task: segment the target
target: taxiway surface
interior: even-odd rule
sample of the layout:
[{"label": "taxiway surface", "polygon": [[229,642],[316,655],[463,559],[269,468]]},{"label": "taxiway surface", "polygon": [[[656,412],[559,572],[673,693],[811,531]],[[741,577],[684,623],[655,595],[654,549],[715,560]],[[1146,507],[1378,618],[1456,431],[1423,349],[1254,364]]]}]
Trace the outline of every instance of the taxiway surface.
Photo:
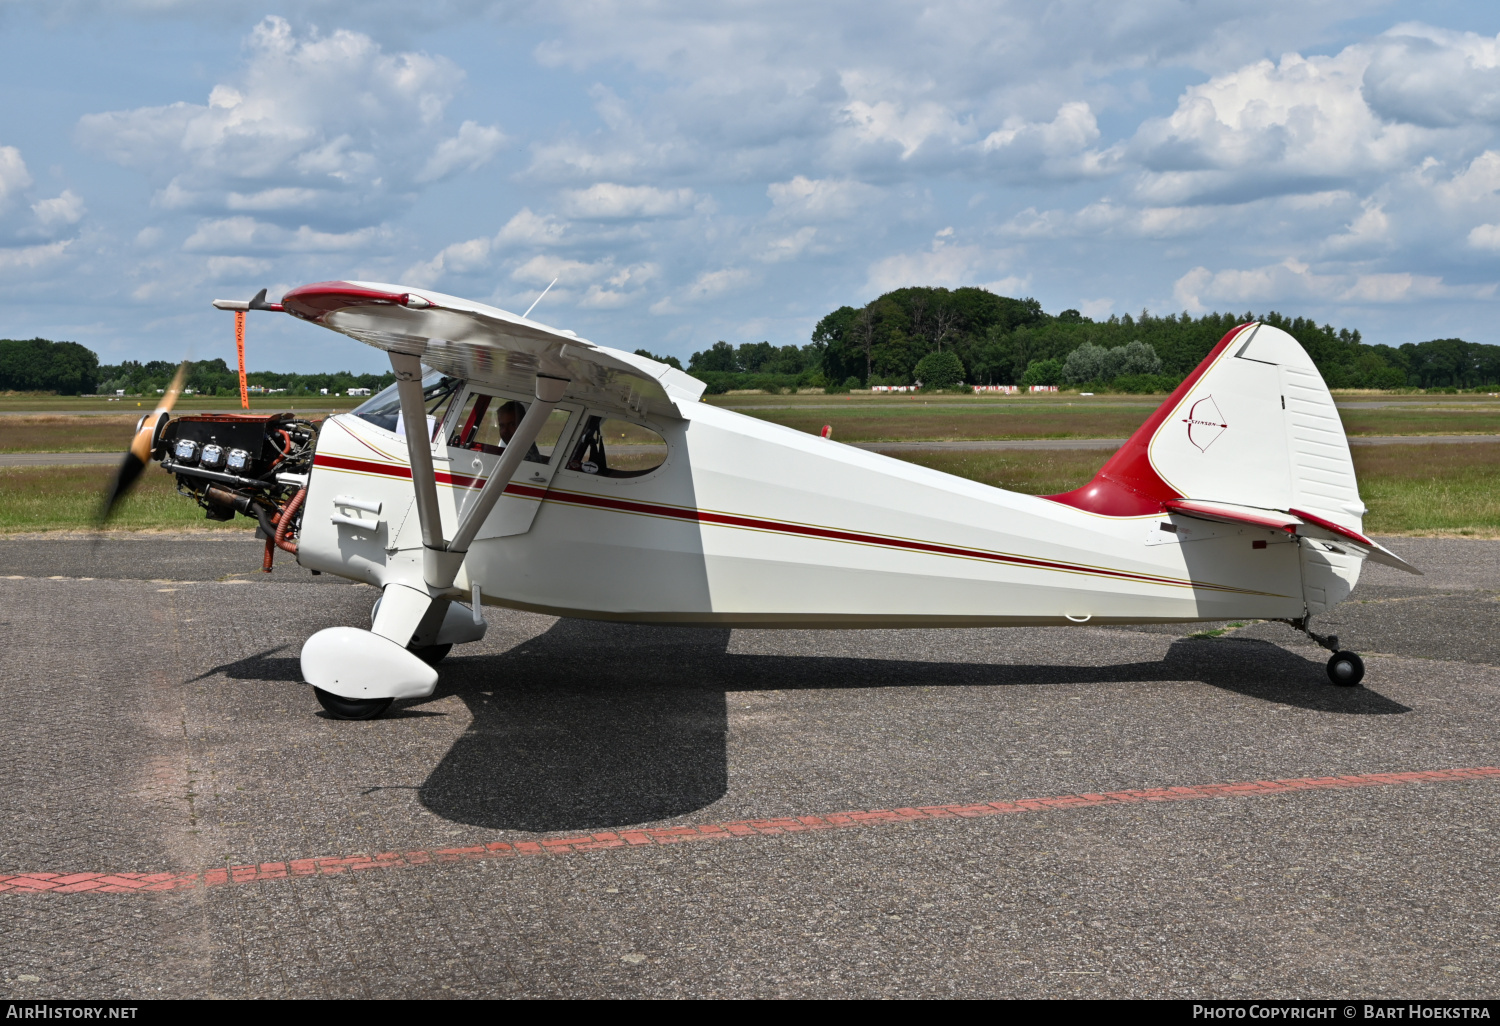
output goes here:
[{"label": "taxiway surface", "polygon": [[[1336,689],[1323,676],[1325,654],[1283,626],[1259,623],[1202,639],[1179,627],[835,632],[692,630],[588,623],[489,609],[489,637],[450,656],[436,694],[371,723],[326,720],[297,672],[300,641],[322,626],[365,623],[374,590],[284,566],[259,574],[259,545],[245,537],[144,537],[0,541],[0,683],[5,741],[0,747],[1,878],[76,882],[0,892],[0,989],[7,997],[298,996],[1492,996],[1498,990],[1495,839],[1500,832],[1500,776],[1321,788],[1202,800],[1033,805],[1031,812],[803,830],[502,857],[532,842],[660,828],[886,809],[1295,778],[1500,765],[1500,542],[1393,538],[1387,543],[1429,572],[1418,578],[1371,566],[1353,601],[1319,622],[1367,659],[1366,688]],[[345,857],[447,850],[456,861],[338,870]],[[228,866],[259,867],[252,882],[209,884]],[[134,889],[142,875],[189,882],[158,893]]]}]

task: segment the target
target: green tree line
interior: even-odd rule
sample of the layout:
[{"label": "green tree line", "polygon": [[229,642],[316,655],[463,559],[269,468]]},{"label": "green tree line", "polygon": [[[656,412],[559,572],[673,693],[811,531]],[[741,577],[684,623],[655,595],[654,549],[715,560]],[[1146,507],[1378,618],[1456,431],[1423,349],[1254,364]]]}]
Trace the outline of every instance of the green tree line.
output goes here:
[{"label": "green tree line", "polygon": [[[1130,391],[1159,391],[1175,386],[1234,325],[1255,319],[1283,329],[1299,339],[1331,388],[1480,388],[1500,384],[1500,347],[1451,338],[1392,346],[1364,344],[1358,331],[1277,313],[1129,314],[1096,321],[1072,309],[1049,315],[1036,300],[1004,297],[979,288],[910,287],[889,292],[861,308],[843,306],[821,318],[806,345],[775,346],[766,341],[734,345],[722,340],[692,355],[686,369],[717,394],[731,389],[821,387],[837,390],[881,384],[1059,384],[1090,384]],[[100,365],[95,353],[80,344],[37,339],[0,341],[0,390],[56,392],[62,394],[149,394],[166,387],[177,367],[163,360]],[[298,396],[388,386],[392,374],[256,372],[247,374],[249,384]],[[219,358],[192,363],[187,386],[200,394],[230,396],[238,393],[238,373]],[[678,366],[678,360],[641,350],[636,353]]]},{"label": "green tree line", "polygon": [[733,346],[723,340],[691,357],[687,370],[709,383],[710,391],[763,387],[867,387],[873,384],[910,384],[922,378],[917,364],[947,380],[954,363],[935,355],[950,354],[962,369],[960,380],[970,384],[1105,384],[1133,391],[1157,391],[1174,386],[1201,361],[1225,333],[1238,324],[1255,319],[1290,332],[1305,347],[1331,388],[1475,388],[1500,383],[1500,347],[1447,338],[1395,346],[1364,344],[1358,331],[1277,313],[1139,314],[1094,320],[1073,309],[1047,314],[1036,300],[998,296],[983,289],[911,287],[889,292],[862,308],[843,306],[819,320],[808,345],[776,347],[764,342]]},{"label": "green tree line", "polygon": [[[246,374],[248,385],[285,391],[289,395],[318,395],[325,387],[330,392],[344,392],[351,388],[369,388],[374,392],[394,382],[394,374],[356,374],[345,371],[317,374],[307,374],[254,371]],[[130,394],[152,394],[168,385],[178,365],[164,361],[125,361],[120,364],[99,366],[98,393],[107,395],[121,389]],[[239,388],[238,370],[227,366],[222,357],[191,363],[185,386],[202,395],[237,396]]]},{"label": "green tree line", "polygon": [[27,340],[0,339],[0,391],[38,391],[72,395],[95,392],[100,369],[97,354],[76,342],[53,342],[39,337]]}]

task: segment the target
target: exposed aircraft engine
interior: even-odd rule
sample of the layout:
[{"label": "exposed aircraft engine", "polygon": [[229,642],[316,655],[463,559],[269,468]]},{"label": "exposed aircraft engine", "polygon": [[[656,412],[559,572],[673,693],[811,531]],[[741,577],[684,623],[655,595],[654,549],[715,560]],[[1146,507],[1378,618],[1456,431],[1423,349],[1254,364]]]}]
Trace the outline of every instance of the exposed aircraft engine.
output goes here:
[{"label": "exposed aircraft engine", "polygon": [[285,413],[272,415],[215,414],[190,415],[167,421],[158,435],[152,453],[165,470],[175,475],[179,491],[192,496],[205,510],[208,520],[228,521],[239,513],[259,522],[257,536],[266,540],[263,570],[270,572],[276,547],[295,554],[303,504],[317,438],[316,425]]}]

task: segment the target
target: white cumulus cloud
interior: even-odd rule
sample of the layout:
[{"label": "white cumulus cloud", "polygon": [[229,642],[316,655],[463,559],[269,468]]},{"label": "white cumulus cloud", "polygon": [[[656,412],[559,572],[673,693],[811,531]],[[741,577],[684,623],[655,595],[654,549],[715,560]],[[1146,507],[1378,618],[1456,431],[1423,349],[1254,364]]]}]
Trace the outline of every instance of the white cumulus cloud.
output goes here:
[{"label": "white cumulus cloud", "polygon": [[992,281],[989,276],[1003,270],[1005,261],[1002,255],[975,245],[955,244],[952,240],[954,234],[951,227],[938,232],[927,249],[894,254],[874,262],[868,269],[866,292],[873,296],[898,288],[919,285],[958,287],[988,282],[1003,290],[1015,287],[1025,280],[1014,277]]},{"label": "white cumulus cloud", "polygon": [[32,185],[32,179],[20,152],[15,146],[0,146],[0,211],[8,206],[13,196]]},{"label": "white cumulus cloud", "polygon": [[1191,201],[1243,202],[1265,195],[1325,191],[1411,166],[1434,141],[1431,129],[1383,120],[1366,104],[1361,87],[1370,56],[1369,47],[1356,44],[1331,57],[1288,54],[1275,63],[1263,59],[1187,89],[1172,115],[1144,122],[1129,145],[1129,155],[1148,169],[1137,190],[1141,198],[1160,206]]},{"label": "white cumulus cloud", "polygon": [[495,126],[482,126],[471,120],[463,122],[456,136],[443,140],[416,177],[417,182],[427,182],[445,177],[459,170],[475,170],[486,163],[506,142],[506,136]]},{"label": "white cumulus cloud", "polygon": [[1459,288],[1446,285],[1439,276],[1400,272],[1366,273],[1320,273],[1306,263],[1289,258],[1279,263],[1250,269],[1227,269],[1215,273],[1200,265],[1179,278],[1174,287],[1174,297],[1187,311],[1200,312],[1211,308],[1214,303],[1226,303],[1237,306],[1297,300],[1330,300],[1342,303],[1365,303],[1386,304],[1433,298],[1487,295],[1494,287]]},{"label": "white cumulus cloud", "polygon": [[581,190],[565,190],[560,198],[564,213],[577,218],[594,219],[659,218],[685,215],[704,204],[704,200],[690,188],[665,189],[644,185],[635,186],[601,182]]},{"label": "white cumulus cloud", "polygon": [[291,229],[244,216],[203,221],[183,243],[184,251],[196,253],[213,253],[229,255],[247,252],[278,253],[332,253],[353,251],[368,247],[382,235],[381,229],[372,227],[346,232],[323,232],[306,225]]},{"label": "white cumulus cloud", "polygon": [[1500,124],[1500,38],[1433,28],[1418,24],[1399,25],[1370,43],[1370,59],[1363,77],[1362,95],[1372,110],[1389,120],[1436,128],[1476,123]]},{"label": "white cumulus cloud", "polygon": [[15,248],[0,248],[0,270],[15,272],[33,270],[52,264],[64,255],[73,240],[61,240],[53,243]]},{"label": "white cumulus cloud", "polygon": [[876,201],[881,193],[879,189],[854,179],[840,178],[811,179],[803,175],[797,175],[787,181],[773,182],[766,189],[776,215],[792,220],[819,221],[847,218]]},{"label": "white cumulus cloud", "polygon": [[281,219],[304,219],[321,228],[377,221],[421,183],[484,163],[504,141],[498,129],[466,121],[453,136],[444,133],[443,113],[464,75],[450,60],[417,52],[389,53],[367,35],[347,30],[299,35],[285,19],[269,16],[254,29],[246,43],[247,61],[237,76],[212,88],[206,104],[185,102],[85,115],[77,125],[79,142],[118,163],[141,170],[160,184],[155,202],[163,208],[213,212],[252,211]]},{"label": "white cumulus cloud", "polygon": [[37,219],[43,226],[50,227],[75,224],[82,218],[86,211],[82,198],[70,190],[64,190],[59,196],[33,203],[31,208]]}]

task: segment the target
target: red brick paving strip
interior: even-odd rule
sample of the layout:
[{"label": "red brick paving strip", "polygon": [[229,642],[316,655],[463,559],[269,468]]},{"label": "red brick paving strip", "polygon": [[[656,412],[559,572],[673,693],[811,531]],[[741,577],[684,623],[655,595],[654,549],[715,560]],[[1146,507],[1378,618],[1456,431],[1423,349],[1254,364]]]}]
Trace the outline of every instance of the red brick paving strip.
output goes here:
[{"label": "red brick paving strip", "polygon": [[1442,782],[1500,778],[1500,766],[1425,771],[1378,773],[1076,794],[1014,801],[913,807],[718,823],[705,825],[638,829],[400,853],[391,852],[335,858],[314,858],[227,867],[188,873],[0,873],[0,893],[107,893],[167,891],[337,874],[392,867],[673,844],[686,841],[717,840],[917,822],[1151,802],[1252,797],[1315,790],[1341,790],[1424,782]]}]

